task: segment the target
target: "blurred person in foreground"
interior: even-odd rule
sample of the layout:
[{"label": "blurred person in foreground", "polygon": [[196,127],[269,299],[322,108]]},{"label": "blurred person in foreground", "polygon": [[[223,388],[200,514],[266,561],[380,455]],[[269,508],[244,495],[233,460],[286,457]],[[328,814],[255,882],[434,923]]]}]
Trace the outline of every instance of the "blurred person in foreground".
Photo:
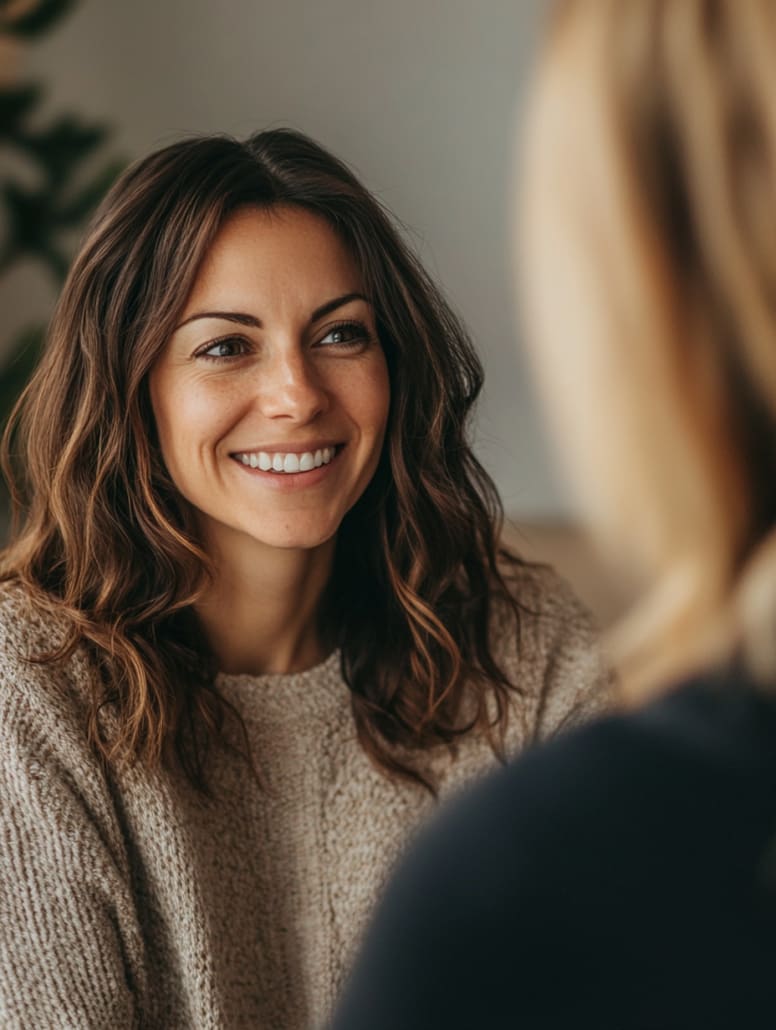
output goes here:
[{"label": "blurred person in foreground", "polygon": [[770,0],[568,0],[555,6],[529,107],[519,221],[522,298],[534,365],[583,512],[612,559],[636,569],[642,593],[612,637],[629,709],[528,753],[442,814],[420,838],[383,899],[334,1024],[337,1030],[427,1027],[721,1028],[776,1026],[776,342],[776,5]]}]

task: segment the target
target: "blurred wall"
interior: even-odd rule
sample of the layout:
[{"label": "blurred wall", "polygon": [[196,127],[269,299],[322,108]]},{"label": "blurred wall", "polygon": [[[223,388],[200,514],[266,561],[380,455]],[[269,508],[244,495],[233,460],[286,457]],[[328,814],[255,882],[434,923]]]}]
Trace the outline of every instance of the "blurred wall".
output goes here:
[{"label": "blurred wall", "polygon": [[[567,506],[556,482],[526,375],[516,348],[507,211],[515,114],[529,67],[543,0],[195,0],[82,0],[74,13],[24,55],[22,71],[49,84],[49,111],[72,109],[84,118],[110,121],[115,127],[115,147],[131,159],[190,132],[226,131],[240,136],[271,125],[292,125],[312,135],[345,159],[407,226],[412,243],[471,329],[486,367],[486,390],[478,412],[476,449],[498,483],[508,512],[522,518],[563,516]],[[51,305],[48,287],[34,269],[22,269],[0,288],[4,332],[34,318],[37,309]]]}]

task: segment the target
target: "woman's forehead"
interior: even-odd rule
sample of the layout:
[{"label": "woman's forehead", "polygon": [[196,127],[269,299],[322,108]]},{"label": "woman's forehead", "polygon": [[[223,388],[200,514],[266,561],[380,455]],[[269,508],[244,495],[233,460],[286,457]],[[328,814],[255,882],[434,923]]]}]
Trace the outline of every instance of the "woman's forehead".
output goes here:
[{"label": "woman's forehead", "polygon": [[249,301],[262,306],[268,315],[273,309],[289,304],[314,308],[331,297],[364,292],[362,277],[353,257],[339,236],[324,218],[302,208],[290,206],[268,208],[248,207],[237,210],[228,217],[219,230],[200,267],[182,317],[204,304]]}]

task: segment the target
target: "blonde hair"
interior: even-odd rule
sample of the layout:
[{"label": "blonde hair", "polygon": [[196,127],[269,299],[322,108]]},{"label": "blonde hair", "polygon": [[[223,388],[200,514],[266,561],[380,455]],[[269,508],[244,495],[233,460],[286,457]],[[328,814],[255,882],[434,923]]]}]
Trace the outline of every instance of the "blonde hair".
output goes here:
[{"label": "blonde hair", "polygon": [[564,0],[555,9],[532,98],[524,144],[520,219],[523,297],[532,349],[591,528],[608,548],[629,550],[648,577],[648,589],[612,635],[613,650],[632,695],[644,692],[740,653],[760,679],[776,673],[776,99],[776,5],[766,0]]}]

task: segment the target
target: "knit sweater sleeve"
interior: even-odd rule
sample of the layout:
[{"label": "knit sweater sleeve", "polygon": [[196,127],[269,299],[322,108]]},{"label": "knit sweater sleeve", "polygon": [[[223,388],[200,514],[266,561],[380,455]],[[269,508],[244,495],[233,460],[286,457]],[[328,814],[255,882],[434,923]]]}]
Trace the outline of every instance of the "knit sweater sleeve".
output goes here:
[{"label": "knit sweater sleeve", "polygon": [[134,1000],[136,957],[140,946],[129,886],[128,867],[105,779],[84,738],[83,721],[63,670],[32,664],[17,655],[25,642],[19,639],[18,625],[10,630],[7,601],[0,610],[0,694],[0,1024],[5,1028],[39,1027],[120,1028],[137,1026]]}]

